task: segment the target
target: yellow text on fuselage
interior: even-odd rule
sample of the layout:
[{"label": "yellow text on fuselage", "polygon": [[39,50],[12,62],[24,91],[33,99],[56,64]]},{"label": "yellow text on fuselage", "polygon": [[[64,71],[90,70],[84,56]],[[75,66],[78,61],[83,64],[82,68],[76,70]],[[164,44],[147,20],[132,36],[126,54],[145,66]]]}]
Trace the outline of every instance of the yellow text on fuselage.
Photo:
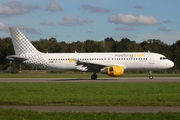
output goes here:
[{"label": "yellow text on fuselage", "polygon": [[145,57],[145,54],[134,54],[134,57]]}]

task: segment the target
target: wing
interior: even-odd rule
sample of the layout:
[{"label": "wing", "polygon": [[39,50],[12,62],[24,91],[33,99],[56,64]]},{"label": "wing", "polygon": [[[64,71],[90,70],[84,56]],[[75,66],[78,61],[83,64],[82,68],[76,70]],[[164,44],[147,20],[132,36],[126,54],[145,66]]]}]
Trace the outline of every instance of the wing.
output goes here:
[{"label": "wing", "polygon": [[76,61],[76,65],[78,70],[84,71],[95,72],[99,72],[102,68],[106,67],[115,66],[122,66],[125,70],[127,68],[126,65],[122,64],[109,64],[109,65],[97,63],[93,63],[85,61]]},{"label": "wing", "polygon": [[100,70],[101,69],[106,66],[103,64],[98,64],[85,61],[76,61],[76,65],[78,70],[86,71],[93,72],[99,72]]}]

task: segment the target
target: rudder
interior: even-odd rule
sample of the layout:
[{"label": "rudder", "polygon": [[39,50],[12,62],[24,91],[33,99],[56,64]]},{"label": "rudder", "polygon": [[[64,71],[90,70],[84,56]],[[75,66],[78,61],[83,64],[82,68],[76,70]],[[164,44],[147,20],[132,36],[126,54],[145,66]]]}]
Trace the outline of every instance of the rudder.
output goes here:
[{"label": "rudder", "polygon": [[25,54],[28,53],[39,53],[39,52],[30,42],[23,34],[19,29],[10,27],[11,28],[9,28],[12,39],[13,44],[16,56],[17,55]]}]

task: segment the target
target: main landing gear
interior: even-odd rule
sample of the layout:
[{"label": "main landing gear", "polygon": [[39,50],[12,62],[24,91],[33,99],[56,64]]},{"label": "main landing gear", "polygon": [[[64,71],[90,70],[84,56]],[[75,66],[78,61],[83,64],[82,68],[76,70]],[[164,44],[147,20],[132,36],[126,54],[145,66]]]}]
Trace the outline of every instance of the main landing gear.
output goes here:
[{"label": "main landing gear", "polygon": [[91,75],[91,79],[95,79],[93,80],[97,79],[98,75],[97,77],[96,73],[93,73],[93,75]]},{"label": "main landing gear", "polygon": [[149,79],[153,79],[152,71],[149,71]]}]

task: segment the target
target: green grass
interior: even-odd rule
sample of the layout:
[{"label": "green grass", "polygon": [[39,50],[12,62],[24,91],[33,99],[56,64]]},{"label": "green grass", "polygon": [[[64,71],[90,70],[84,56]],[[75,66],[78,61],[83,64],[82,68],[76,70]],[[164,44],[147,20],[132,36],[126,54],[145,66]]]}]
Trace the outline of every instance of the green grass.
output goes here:
[{"label": "green grass", "polygon": [[180,118],[180,113],[171,113],[167,112],[161,113],[163,112],[155,113],[117,113],[113,112],[111,113],[105,112],[91,113],[93,112],[88,113],[80,112],[48,112],[50,113],[44,112],[28,111],[13,109],[0,109],[0,119],[3,120],[8,120],[6,119],[13,120],[83,120],[123,120],[142,120],[146,119],[147,120],[171,120],[179,120]]},{"label": "green grass", "polygon": [[[24,73],[20,74],[20,73],[17,74],[3,73],[0,74],[0,78],[91,78],[89,77],[93,74],[91,73],[85,73],[81,72],[83,73]],[[142,73],[144,74],[128,74],[126,73],[122,76],[125,77],[144,77],[148,78],[149,74],[148,73],[146,74]],[[153,74],[154,78],[157,77],[180,77],[180,74]],[[97,74],[99,78],[103,77],[107,77],[112,78],[105,74]]]},{"label": "green grass", "polygon": [[61,105],[65,106],[72,105],[82,105],[80,106],[88,105],[90,106],[95,105],[100,106],[104,105],[109,106],[121,106],[119,105],[128,106],[180,106],[180,83],[59,83],[54,83],[0,83],[0,105]]}]

